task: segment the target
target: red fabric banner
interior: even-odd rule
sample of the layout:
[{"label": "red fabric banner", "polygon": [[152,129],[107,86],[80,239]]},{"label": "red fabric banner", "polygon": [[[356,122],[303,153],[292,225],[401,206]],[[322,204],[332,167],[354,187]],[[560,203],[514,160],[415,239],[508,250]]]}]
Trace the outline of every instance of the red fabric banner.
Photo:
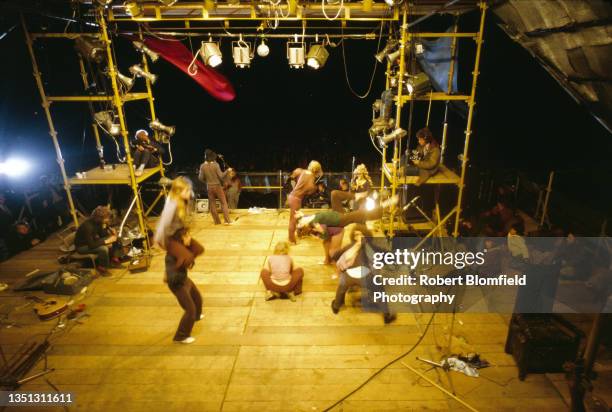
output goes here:
[{"label": "red fabric banner", "polygon": [[235,91],[231,83],[221,74],[204,64],[199,57],[196,59],[197,73],[193,76],[188,72],[188,68],[194,57],[187,47],[181,41],[166,40],[150,37],[146,37],[144,40],[145,45],[158,54],[167,61],[179,68],[195,81],[211,95],[218,100],[226,102],[231,101],[235,98]]}]

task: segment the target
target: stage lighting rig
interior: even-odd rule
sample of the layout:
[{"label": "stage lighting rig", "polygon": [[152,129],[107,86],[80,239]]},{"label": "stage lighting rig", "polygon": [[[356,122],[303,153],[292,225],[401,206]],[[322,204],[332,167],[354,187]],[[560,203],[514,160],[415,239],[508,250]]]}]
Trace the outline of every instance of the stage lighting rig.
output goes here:
[{"label": "stage lighting rig", "polygon": [[94,119],[100,126],[105,132],[112,136],[118,136],[121,132],[120,125],[115,123],[114,122],[114,113],[111,111],[102,111],[94,114]]},{"label": "stage lighting rig", "polygon": [[393,39],[389,39],[385,47],[375,55],[375,58],[378,62],[383,63],[386,57],[391,53],[397,48],[398,48],[399,43],[397,40]]},{"label": "stage lighting rig", "polygon": [[415,75],[408,75],[406,83],[406,89],[410,95],[418,95],[430,90],[432,85],[428,76],[425,72],[421,72]]},{"label": "stage lighting rig", "polygon": [[239,40],[232,42],[232,54],[235,65],[239,68],[246,68],[250,67],[251,61],[253,57],[251,44],[243,40],[241,35]]},{"label": "stage lighting rig", "polygon": [[155,83],[157,79],[157,75],[150,73],[146,71],[139,65],[134,65],[129,68],[130,73],[137,77],[140,77],[148,79],[151,83]]},{"label": "stage lighting rig", "polygon": [[157,118],[149,123],[149,127],[160,134],[162,138],[161,139],[163,143],[169,143],[170,137],[174,135],[176,130],[175,126],[167,126],[162,124]]},{"label": "stage lighting rig", "polygon": [[202,42],[200,50],[200,55],[202,59],[205,64],[211,67],[216,67],[222,63],[222,54],[219,47],[218,43],[213,42],[211,38],[208,42]]},{"label": "stage lighting rig", "polygon": [[264,57],[268,56],[270,51],[268,46],[265,42],[263,38],[262,38],[261,42],[258,46],[257,48],[257,52],[258,56],[263,57]]},{"label": "stage lighting rig", "polygon": [[407,131],[401,128],[397,128],[388,134],[383,134],[383,135],[379,137],[379,144],[381,147],[385,147],[390,143],[400,139],[406,136],[407,135]]},{"label": "stage lighting rig", "polygon": [[105,60],[106,54],[106,47],[105,42],[94,36],[81,35],[75,39],[75,48],[77,52],[80,56],[86,60],[95,62],[100,63]]},{"label": "stage lighting rig", "polygon": [[148,56],[152,62],[156,62],[159,58],[159,54],[153,51],[149,48],[143,43],[139,41],[133,41],[132,43],[135,49],[144,54]]},{"label": "stage lighting rig", "polygon": [[167,7],[169,7],[175,4],[178,0],[158,0],[159,2],[160,3]]},{"label": "stage lighting rig", "polygon": [[126,13],[132,17],[139,17],[143,14],[144,10],[142,6],[138,1],[132,0],[128,0],[123,3]]},{"label": "stage lighting rig", "polygon": [[117,71],[116,73],[117,77],[117,78],[124,87],[128,90],[130,90],[133,86],[134,82],[134,78],[133,77],[129,77]]},{"label": "stage lighting rig", "polygon": [[305,48],[304,43],[300,42],[287,42],[287,57],[289,64],[290,68],[300,69],[304,67],[305,61]]},{"label": "stage lighting rig", "polygon": [[376,100],[372,106],[372,125],[369,130],[370,136],[373,138],[385,132],[394,126],[395,122],[391,117],[391,113],[393,102],[393,92],[390,90],[385,90],[382,94],[380,99]]},{"label": "stage lighting rig", "polygon": [[329,56],[329,53],[323,44],[315,44],[311,46],[309,51],[307,55],[307,65],[315,70],[323,67],[325,64]]}]

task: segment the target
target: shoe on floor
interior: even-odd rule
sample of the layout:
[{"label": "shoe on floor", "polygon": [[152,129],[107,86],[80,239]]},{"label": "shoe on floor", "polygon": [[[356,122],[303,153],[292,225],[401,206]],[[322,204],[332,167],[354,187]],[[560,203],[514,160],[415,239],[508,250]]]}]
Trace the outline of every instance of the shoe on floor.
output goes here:
[{"label": "shoe on floor", "polygon": [[335,304],[335,300],[334,299],[331,303],[331,307],[332,311],[334,314],[338,314],[339,310],[339,308],[336,308]]},{"label": "shoe on floor", "polygon": [[190,336],[182,340],[177,340],[174,342],[178,343],[185,344],[190,344],[194,342],[195,342],[196,338]]},{"label": "shoe on floor", "polygon": [[204,319],[204,313],[201,313],[199,317],[196,321],[198,321]]},{"label": "shoe on floor", "polygon": [[288,292],[290,293],[287,293],[288,298],[293,302],[297,301],[296,300],[296,297],[294,293],[292,292]]},{"label": "shoe on floor", "polygon": [[384,323],[387,324],[388,324],[396,320],[397,319],[397,315],[395,314],[385,313],[384,316]]},{"label": "shoe on floor", "polygon": [[279,297],[278,294],[269,290],[266,290],[265,299],[265,301],[269,301],[275,299]]}]

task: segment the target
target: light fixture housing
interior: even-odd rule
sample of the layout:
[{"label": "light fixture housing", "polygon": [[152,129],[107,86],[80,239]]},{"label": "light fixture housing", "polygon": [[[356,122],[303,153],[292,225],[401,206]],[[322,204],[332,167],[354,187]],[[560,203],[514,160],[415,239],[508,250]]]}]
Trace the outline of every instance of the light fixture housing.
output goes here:
[{"label": "light fixture housing", "polygon": [[200,55],[205,64],[211,67],[216,67],[222,63],[222,54],[219,47],[218,43],[214,42],[211,40],[207,42],[203,42],[200,51]]},{"label": "light fixture housing", "polygon": [[315,44],[311,46],[309,51],[307,55],[307,65],[313,69],[317,69],[322,68],[325,64],[329,56],[329,53],[323,44]]},{"label": "light fixture housing", "polygon": [[148,56],[152,62],[156,62],[159,58],[159,54],[155,52],[149,48],[143,43],[139,41],[133,41],[132,43],[135,49],[144,54]]},{"label": "light fixture housing", "polygon": [[148,72],[144,70],[141,66],[137,64],[138,65],[134,65],[129,68],[130,73],[138,77],[146,78],[148,80],[152,83],[154,83],[157,79],[157,75]]},{"label": "light fixture housing", "polygon": [[375,58],[379,63],[383,63],[388,54],[389,54],[398,47],[398,43],[397,40],[391,39],[389,39],[385,47],[375,55]]},{"label": "light fixture housing", "polygon": [[304,43],[300,42],[287,42],[287,57],[289,64],[290,68],[299,69],[303,68],[305,61],[305,48]]},{"label": "light fixture housing", "polygon": [[242,40],[232,42],[232,52],[233,60],[235,64],[238,68],[246,68],[250,67],[251,61],[253,56],[252,51],[251,44]]},{"label": "light fixture housing", "polygon": [[388,134],[383,134],[383,135],[379,137],[379,143],[382,147],[386,147],[386,145],[390,143],[400,139],[406,136],[407,134],[406,130],[405,130],[401,128],[397,128]]},{"label": "light fixture housing", "polygon": [[270,50],[268,46],[265,42],[263,38],[262,38],[261,42],[257,47],[257,52],[258,56],[263,57],[267,57],[269,54]]},{"label": "light fixture housing", "polygon": [[106,132],[112,136],[117,136],[121,133],[121,129],[119,124],[114,123],[114,113],[111,111],[102,111],[94,114],[94,119]]},{"label": "light fixture housing", "polygon": [[133,87],[134,82],[134,78],[129,77],[117,71],[116,73],[117,77],[117,78],[126,89],[129,90]]},{"label": "light fixture housing", "polygon": [[428,75],[424,72],[417,73],[419,74],[408,76],[406,83],[406,89],[410,95],[417,95],[427,91],[431,88],[431,83]]},{"label": "light fixture housing", "polygon": [[100,39],[98,37],[86,35],[81,35],[75,39],[75,49],[80,56],[85,60],[92,61],[97,63],[101,63],[106,57],[106,46],[104,42]]},{"label": "light fixture housing", "polygon": [[170,137],[174,135],[176,130],[175,126],[167,126],[163,124],[157,119],[155,119],[149,123],[149,127],[153,130],[166,135]]},{"label": "light fixture housing", "polygon": [[132,17],[140,17],[143,13],[144,11],[142,5],[137,1],[132,0],[130,1],[124,1],[123,5],[127,14]]}]

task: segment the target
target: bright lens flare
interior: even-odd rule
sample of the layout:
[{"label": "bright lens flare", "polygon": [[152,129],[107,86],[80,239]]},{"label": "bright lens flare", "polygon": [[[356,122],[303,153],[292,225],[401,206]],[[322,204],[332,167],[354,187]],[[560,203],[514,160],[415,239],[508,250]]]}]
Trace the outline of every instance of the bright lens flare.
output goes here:
[{"label": "bright lens flare", "polygon": [[370,211],[375,209],[376,205],[376,201],[371,197],[367,197],[366,199],[365,206],[366,210]]},{"label": "bright lens flare", "polygon": [[18,177],[24,175],[30,168],[30,164],[26,161],[22,159],[16,158],[11,158],[4,162],[0,162],[0,174],[6,175],[10,177]]}]

